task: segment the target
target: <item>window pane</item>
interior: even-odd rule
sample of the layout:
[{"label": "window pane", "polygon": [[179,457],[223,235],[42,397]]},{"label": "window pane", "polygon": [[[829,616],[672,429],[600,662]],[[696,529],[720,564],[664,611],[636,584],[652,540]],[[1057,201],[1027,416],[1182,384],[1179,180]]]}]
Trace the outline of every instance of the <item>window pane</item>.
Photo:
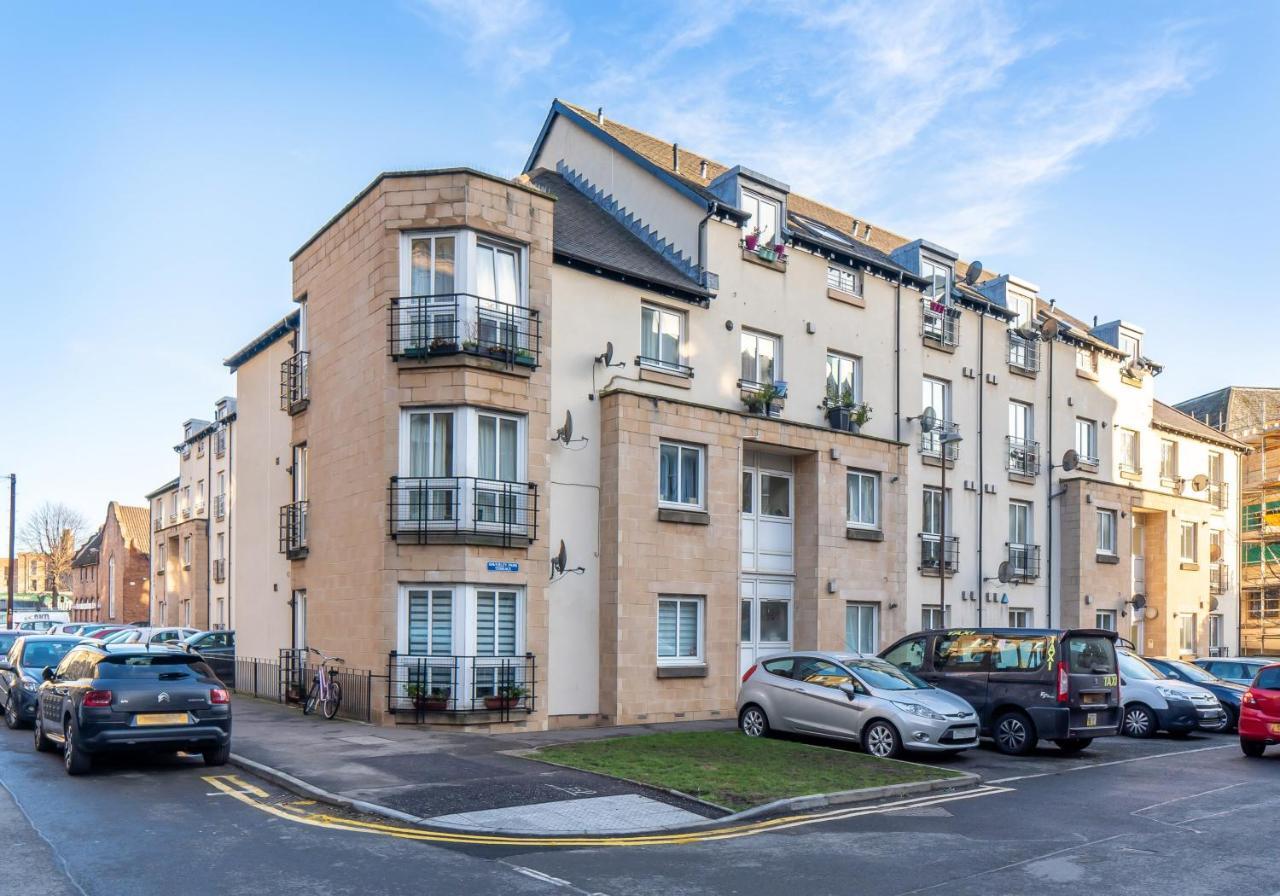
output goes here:
[{"label": "window pane", "polygon": [[486,415],[479,415],[478,455],[478,475],[483,478],[496,479],[497,469],[497,418]]},{"label": "window pane", "polygon": [[432,293],[436,295],[450,294],[455,292],[455,239],[451,236],[436,238],[435,245],[434,283]]},{"label": "window pane", "polygon": [[679,450],[678,446],[663,443],[660,447],[660,500],[673,503],[678,502],[678,464]]},{"label": "window pane", "polygon": [[497,298],[496,289],[494,263],[494,253],[492,248],[487,246],[478,246],[476,254],[477,269],[476,280],[477,295],[491,299]]},{"label": "window pane", "polygon": [[642,307],[642,340],[641,353],[643,357],[654,359],[659,358],[659,329],[658,312],[652,308]]},{"label": "window pane", "polygon": [[789,629],[789,611],[790,602],[785,600],[761,600],[759,604],[760,624],[759,642],[789,642],[790,638]]},{"label": "window pane", "polygon": [[499,432],[500,438],[498,475],[503,481],[514,482],[517,478],[517,438],[518,426],[517,421],[507,418],[502,418],[499,422]]},{"label": "window pane", "polygon": [[752,604],[750,600],[742,600],[740,603],[740,641],[743,643],[751,643],[751,610]]},{"label": "window pane", "polygon": [[496,270],[495,274],[496,282],[496,298],[500,301],[510,304],[517,304],[519,299],[516,255],[508,250],[495,250]]},{"label": "window pane", "polygon": [[763,515],[786,518],[790,518],[790,480],[784,477],[764,473],[760,474],[761,497],[761,511]]},{"label": "window pane", "polygon": [[757,378],[755,358],[756,358],[756,337],[752,334],[744,332],[741,335],[741,376],[744,381],[755,382]]},{"label": "window pane", "polygon": [[432,260],[431,255],[433,242],[429,239],[414,239],[411,246],[411,295],[428,295],[432,293]]},{"label": "window pane", "polygon": [[476,651],[479,656],[493,656],[495,645],[495,593],[491,591],[482,591],[477,593],[476,616]]},{"label": "window pane", "polygon": [[759,382],[768,384],[774,382],[774,354],[775,348],[773,340],[766,337],[758,337],[757,342],[758,372]]},{"label": "window pane", "polygon": [[689,600],[678,602],[678,655],[682,657],[696,657],[698,652],[698,606],[696,601]]},{"label": "window pane", "polygon": [[753,511],[753,484],[754,478],[751,472],[744,471],[742,474],[742,512],[750,515]]},{"label": "window pane", "polygon": [[659,357],[662,361],[673,364],[680,364],[680,319],[678,315],[670,312],[662,312],[660,316],[661,331],[659,345]]},{"label": "window pane", "polygon": [[677,631],[677,618],[676,601],[659,601],[658,626],[658,657],[673,657],[677,655],[676,643]]},{"label": "window pane", "polygon": [[681,503],[700,504],[700,452],[691,448],[681,448]]}]

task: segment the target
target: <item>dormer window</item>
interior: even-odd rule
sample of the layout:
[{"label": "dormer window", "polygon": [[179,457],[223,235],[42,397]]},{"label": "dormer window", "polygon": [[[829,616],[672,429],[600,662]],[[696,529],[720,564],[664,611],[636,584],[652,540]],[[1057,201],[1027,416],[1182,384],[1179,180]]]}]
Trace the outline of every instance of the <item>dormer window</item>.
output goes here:
[{"label": "dormer window", "polygon": [[1008,309],[1018,315],[1008,322],[1011,329],[1016,329],[1026,322],[1033,320],[1032,305],[1032,299],[1024,296],[1018,296],[1009,294],[1006,299]]},{"label": "dormer window", "polygon": [[770,245],[778,241],[781,230],[780,212],[782,207],[778,202],[747,190],[742,190],[742,206],[751,216],[745,226],[748,231],[759,231],[761,244]]},{"label": "dormer window", "polygon": [[1140,340],[1135,336],[1122,332],[1120,332],[1118,341],[1119,343],[1118,348],[1131,359],[1135,359],[1140,357]]},{"label": "dormer window", "polygon": [[922,258],[920,264],[921,275],[927,282],[924,292],[925,297],[934,303],[948,304],[950,300],[951,268]]}]

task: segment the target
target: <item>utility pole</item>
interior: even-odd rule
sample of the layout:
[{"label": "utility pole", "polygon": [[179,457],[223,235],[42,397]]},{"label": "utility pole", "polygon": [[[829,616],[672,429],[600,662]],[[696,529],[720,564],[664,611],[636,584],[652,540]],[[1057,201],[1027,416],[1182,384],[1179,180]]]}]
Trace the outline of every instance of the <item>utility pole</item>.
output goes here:
[{"label": "utility pole", "polygon": [[16,583],[16,561],[15,546],[16,524],[16,474],[7,474],[10,481],[9,538],[8,553],[9,563],[8,567],[7,586],[8,591],[5,623],[7,627],[11,627],[14,613],[14,599]]}]

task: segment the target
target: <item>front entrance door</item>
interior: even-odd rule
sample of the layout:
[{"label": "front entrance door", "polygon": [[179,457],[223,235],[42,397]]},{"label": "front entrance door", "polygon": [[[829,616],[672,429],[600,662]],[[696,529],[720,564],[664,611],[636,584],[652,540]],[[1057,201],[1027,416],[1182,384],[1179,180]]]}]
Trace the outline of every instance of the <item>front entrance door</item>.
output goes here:
[{"label": "front entrance door", "polygon": [[[1131,544],[1133,587],[1133,595],[1146,595],[1145,566],[1145,524],[1140,517],[1134,514],[1131,535]],[[1145,636],[1145,608],[1141,609],[1134,607],[1132,615],[1131,641],[1139,652],[1146,651]]]},{"label": "front entrance door", "polygon": [[744,672],[762,656],[790,650],[792,646],[793,587],[792,581],[752,577],[742,579],[740,589],[740,673]]},{"label": "front entrance door", "polygon": [[790,574],[794,572],[794,511],[792,466],[790,458],[747,451],[742,472],[741,567],[742,571],[769,574]]}]

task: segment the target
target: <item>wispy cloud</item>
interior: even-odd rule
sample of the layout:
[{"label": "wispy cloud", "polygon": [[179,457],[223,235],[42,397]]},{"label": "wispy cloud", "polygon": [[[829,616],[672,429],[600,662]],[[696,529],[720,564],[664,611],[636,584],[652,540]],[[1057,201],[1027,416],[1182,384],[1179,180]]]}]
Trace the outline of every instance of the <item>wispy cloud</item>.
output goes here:
[{"label": "wispy cloud", "polygon": [[464,42],[466,62],[475,71],[493,76],[499,87],[512,88],[528,75],[546,69],[569,40],[571,31],[560,14],[541,0],[509,0],[482,10],[472,5],[444,0],[409,0],[408,8],[432,28]]}]

